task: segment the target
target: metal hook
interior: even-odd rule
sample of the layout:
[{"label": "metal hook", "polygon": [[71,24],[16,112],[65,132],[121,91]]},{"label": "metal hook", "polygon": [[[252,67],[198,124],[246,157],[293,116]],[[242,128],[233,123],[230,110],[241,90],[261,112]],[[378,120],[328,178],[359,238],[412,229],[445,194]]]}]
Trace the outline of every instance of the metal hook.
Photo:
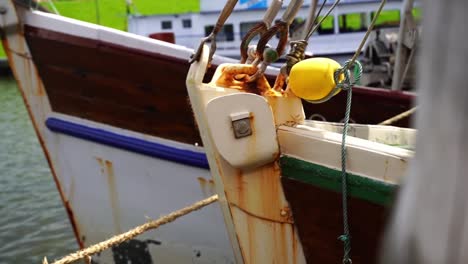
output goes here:
[{"label": "metal hook", "polygon": [[254,38],[258,35],[262,36],[270,28],[273,21],[282,6],[283,0],[274,0],[266,12],[262,21],[258,23],[251,29],[247,33],[242,40],[241,45],[240,51],[241,55],[241,63],[245,63],[248,57],[248,48],[251,41]]},{"label": "metal hook", "polygon": [[[292,0],[290,4],[280,20],[275,23],[270,29],[263,34],[258,43],[257,48],[257,56],[263,63],[262,67],[258,69],[257,73],[250,77],[249,80],[251,82],[255,81],[261,74],[263,74],[269,64],[273,62],[282,55],[284,51],[288,41],[289,33],[289,27],[303,3],[303,0]],[[271,58],[267,58],[267,61],[265,61],[265,51],[269,50],[266,48],[268,43],[275,34],[279,34],[279,41],[276,50],[275,50],[277,55],[275,60],[272,61]],[[266,52],[270,54],[270,51]]]},{"label": "metal hook", "polygon": [[226,21],[231,14],[234,8],[238,1],[239,0],[228,0],[221,13],[219,17],[215,26],[209,36],[206,37],[202,39],[200,44],[196,52],[191,57],[191,59],[189,63],[192,63],[199,60],[202,52],[203,46],[206,42],[211,41],[211,45],[210,50],[208,66],[210,64],[213,56],[216,50],[216,37],[219,32],[220,32]]}]

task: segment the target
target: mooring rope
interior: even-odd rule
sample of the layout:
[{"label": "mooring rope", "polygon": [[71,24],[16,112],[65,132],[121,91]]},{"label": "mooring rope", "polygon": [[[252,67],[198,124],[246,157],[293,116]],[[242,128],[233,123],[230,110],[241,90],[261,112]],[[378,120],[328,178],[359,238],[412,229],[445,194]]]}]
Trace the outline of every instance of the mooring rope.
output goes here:
[{"label": "mooring rope", "polygon": [[[76,261],[93,255],[109,248],[113,246],[129,240],[149,230],[157,228],[162,225],[172,222],[180,217],[192,212],[200,209],[218,200],[218,195],[213,195],[213,196],[195,203],[191,205],[171,213],[156,220],[151,221],[144,224],[128,231],[124,233],[117,235],[107,240],[78,251],[62,258],[52,263],[53,264],[65,264],[72,263]],[[48,264],[47,258],[44,258],[43,264]]]},{"label": "mooring rope", "polygon": [[[343,264],[353,263],[350,257],[351,247],[351,240],[348,211],[348,194],[347,179],[346,162],[347,158],[346,147],[346,139],[350,116],[352,96],[352,88],[360,79],[362,71],[362,66],[357,60],[358,57],[376,23],[377,20],[387,0],[382,0],[380,5],[365,35],[356,51],[351,59],[345,62],[344,66],[339,69],[335,72],[334,78],[337,85],[336,89],[347,90],[347,98],[345,115],[343,128],[341,150],[342,180],[342,197],[343,219],[343,234],[337,238],[344,243],[344,247]],[[354,81],[350,81],[350,71],[351,67],[355,67],[355,72]],[[343,81],[339,82],[339,77],[342,73],[345,77]]]},{"label": "mooring rope", "polygon": [[[344,64],[344,66],[336,71],[334,75],[335,82],[338,88],[347,92],[347,97],[345,114],[342,135],[341,154],[342,176],[342,196],[343,218],[343,234],[337,238],[344,243],[344,248],[343,263],[352,263],[350,256],[351,248],[351,239],[348,214],[348,198],[347,179],[346,162],[347,158],[346,147],[346,138],[350,119],[350,115],[352,98],[352,87],[361,80],[362,66],[358,61],[347,60]],[[354,64],[355,70],[354,81],[351,81],[350,76],[350,63]],[[340,74],[344,74],[345,80],[339,81]]]},{"label": "mooring rope", "polygon": [[400,120],[410,116],[411,115],[417,110],[417,106],[406,111],[388,119],[378,124],[379,125],[390,125],[399,121]]}]

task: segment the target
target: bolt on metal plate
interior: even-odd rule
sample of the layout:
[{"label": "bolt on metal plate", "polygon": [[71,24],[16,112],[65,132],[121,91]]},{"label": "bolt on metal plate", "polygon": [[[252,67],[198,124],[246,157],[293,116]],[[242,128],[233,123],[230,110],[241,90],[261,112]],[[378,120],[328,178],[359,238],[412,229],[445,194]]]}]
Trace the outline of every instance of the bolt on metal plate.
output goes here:
[{"label": "bolt on metal plate", "polygon": [[231,114],[231,120],[235,138],[238,139],[246,137],[252,135],[251,121],[250,114],[249,112],[241,112],[243,113],[239,113]]}]

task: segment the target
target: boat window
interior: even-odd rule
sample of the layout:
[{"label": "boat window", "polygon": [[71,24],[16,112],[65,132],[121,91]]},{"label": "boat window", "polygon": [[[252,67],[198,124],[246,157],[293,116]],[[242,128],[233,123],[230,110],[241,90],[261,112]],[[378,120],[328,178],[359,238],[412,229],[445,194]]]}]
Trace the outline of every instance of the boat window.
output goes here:
[{"label": "boat window", "polygon": [[[322,23],[317,30],[318,35],[334,34],[334,18],[333,16],[329,16],[325,18],[325,19]],[[319,15],[319,19],[316,21],[322,21],[320,20],[324,17],[320,16]]]},{"label": "boat window", "polygon": [[182,23],[183,28],[190,28],[192,27],[192,23],[191,19],[184,19],[183,18]]},{"label": "boat window", "polygon": [[[375,27],[398,27],[400,22],[400,10],[382,10],[380,14],[376,21]],[[371,15],[371,19],[373,19],[375,15],[376,12],[372,12]]]},{"label": "boat window", "polygon": [[[295,34],[301,34],[302,36],[302,31],[304,27],[305,23],[306,20],[304,18],[300,17],[296,17],[292,22],[289,27],[289,35],[290,37],[294,35]],[[275,36],[278,40],[280,37],[280,32],[277,32]],[[274,25],[281,21],[281,19],[276,19],[273,24]]]},{"label": "boat window", "polygon": [[[240,23],[240,34],[241,38],[245,38],[244,37],[249,31],[252,28],[257,24],[261,22],[262,21],[256,21],[252,22],[244,22]],[[253,40],[258,40],[259,38],[258,34]]]},{"label": "boat window", "polygon": [[348,14],[343,14],[339,16],[339,31],[342,33],[355,32],[359,32],[366,31],[367,29],[366,17],[366,13],[350,13]]},{"label": "boat window", "polygon": [[164,29],[172,29],[172,21],[162,21],[161,24],[161,28]]},{"label": "boat window", "polygon": [[[216,40],[220,42],[225,41],[234,41],[234,32],[233,25],[231,24],[228,24],[224,25],[217,35]],[[205,26],[205,36],[208,36],[212,31],[214,27],[215,26],[211,25],[209,26]]]}]

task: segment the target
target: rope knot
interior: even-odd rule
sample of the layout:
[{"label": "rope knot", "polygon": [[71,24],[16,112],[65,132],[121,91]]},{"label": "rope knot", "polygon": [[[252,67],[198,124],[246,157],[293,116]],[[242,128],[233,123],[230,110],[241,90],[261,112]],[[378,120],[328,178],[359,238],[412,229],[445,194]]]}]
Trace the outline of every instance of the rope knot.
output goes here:
[{"label": "rope knot", "polygon": [[338,240],[339,240],[346,244],[349,244],[351,240],[351,236],[350,235],[346,235],[344,234],[340,236],[339,235]]},{"label": "rope knot", "polygon": [[[342,67],[336,70],[334,74],[334,80],[336,84],[336,87],[345,91],[351,89],[355,84],[359,83],[362,73],[362,65],[357,61],[355,61],[347,60]],[[355,67],[352,75],[350,69],[351,67]],[[340,77],[343,73],[344,79],[340,81]],[[351,76],[352,76],[354,80],[352,82],[351,80]]]},{"label": "rope knot", "polygon": [[344,234],[338,237],[338,239],[344,243],[344,249],[343,264],[352,264],[352,261],[350,257],[349,257],[351,249],[351,236],[348,234]]}]

